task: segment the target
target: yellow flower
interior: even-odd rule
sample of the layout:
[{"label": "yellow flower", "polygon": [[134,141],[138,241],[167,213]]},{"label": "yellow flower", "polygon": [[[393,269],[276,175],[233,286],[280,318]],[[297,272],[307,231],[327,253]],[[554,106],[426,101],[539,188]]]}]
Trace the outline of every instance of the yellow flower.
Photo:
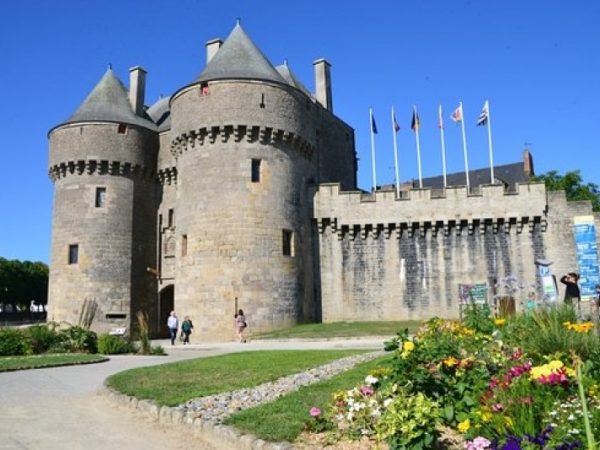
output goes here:
[{"label": "yellow flower", "polygon": [[494,324],[499,327],[504,325],[506,323],[506,319],[495,319]]},{"label": "yellow flower", "polygon": [[464,434],[465,433],[469,430],[471,426],[470,419],[465,419],[465,420],[459,423],[458,426],[458,431]]},{"label": "yellow flower", "polygon": [[509,428],[512,428],[513,426],[513,422],[511,418],[512,417],[506,416],[504,418],[505,425]]},{"label": "yellow flower", "polygon": [[403,351],[408,352],[410,352],[414,350],[415,346],[413,342],[409,341],[405,341],[403,345]]},{"label": "yellow flower", "polygon": [[455,366],[460,363],[459,362],[457,359],[451,356],[443,360],[443,364],[447,366],[447,367],[451,367]]}]

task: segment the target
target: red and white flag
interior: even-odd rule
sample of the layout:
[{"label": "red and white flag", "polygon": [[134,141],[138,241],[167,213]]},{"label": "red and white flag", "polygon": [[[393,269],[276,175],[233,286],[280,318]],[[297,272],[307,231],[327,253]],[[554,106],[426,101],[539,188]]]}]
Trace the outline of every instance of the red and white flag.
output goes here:
[{"label": "red and white flag", "polygon": [[452,120],[456,123],[462,122],[463,118],[462,104],[460,104],[454,111],[450,116]]}]

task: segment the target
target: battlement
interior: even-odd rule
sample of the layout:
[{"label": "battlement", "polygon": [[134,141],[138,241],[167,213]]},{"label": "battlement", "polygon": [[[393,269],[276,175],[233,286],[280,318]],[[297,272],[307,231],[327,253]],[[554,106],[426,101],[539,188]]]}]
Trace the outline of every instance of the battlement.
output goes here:
[{"label": "battlement", "polygon": [[167,167],[159,170],[157,174],[159,183],[164,186],[165,185],[177,185],[177,180],[178,172],[176,167]]},{"label": "battlement", "polygon": [[233,138],[235,142],[239,142],[243,141],[252,143],[259,141],[264,144],[284,143],[295,149],[305,157],[310,160],[315,150],[314,146],[302,137],[289,131],[262,126],[254,125],[218,125],[214,126],[206,126],[183,133],[172,140],[171,145],[171,151],[174,157],[176,157],[189,149],[209,143],[212,144],[218,139],[224,144]]},{"label": "battlement", "polygon": [[54,182],[69,175],[97,174],[102,175],[138,176],[148,178],[152,178],[156,175],[150,170],[142,165],[128,162],[88,159],[86,160],[69,161],[54,165],[49,168],[48,174],[51,180]]},{"label": "battlement", "polygon": [[363,238],[370,234],[377,237],[383,234],[388,239],[394,230],[399,238],[404,232],[410,236],[416,233],[423,235],[429,231],[434,235],[441,231],[447,236],[453,230],[456,234],[467,233],[504,232],[508,234],[512,228],[519,234],[525,228],[532,232],[538,226],[544,232],[547,226],[546,218],[547,202],[544,183],[517,184],[515,191],[506,191],[504,185],[484,185],[474,191],[469,191],[466,186],[459,186],[442,189],[413,189],[398,198],[395,191],[377,191],[372,194],[355,191],[341,191],[339,183],[320,184],[314,198],[314,215],[321,233],[330,228],[341,240],[347,232],[353,237],[359,235]]}]

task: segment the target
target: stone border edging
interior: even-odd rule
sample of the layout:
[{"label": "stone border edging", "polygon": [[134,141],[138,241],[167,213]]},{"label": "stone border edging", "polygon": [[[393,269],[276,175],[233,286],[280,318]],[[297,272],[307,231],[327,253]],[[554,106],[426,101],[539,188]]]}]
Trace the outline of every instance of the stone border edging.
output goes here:
[{"label": "stone border edging", "polygon": [[[193,409],[183,410],[180,405],[173,407],[159,405],[149,399],[141,399],[123,394],[109,387],[105,381],[103,387],[97,392],[110,400],[129,409],[142,414],[162,424],[169,425],[182,425],[192,427],[194,434],[218,449],[227,450],[234,448],[238,450],[292,450],[296,448],[294,444],[287,442],[267,442],[251,434],[242,433],[232,426],[217,424],[197,417],[197,411]],[[380,351],[365,353],[343,358],[334,362],[358,357],[361,361],[356,361],[348,370],[355,365],[369,360],[386,352]],[[312,384],[334,376],[338,372],[307,384]],[[333,363],[328,363],[318,367],[324,367]],[[288,377],[283,377],[278,380],[282,380]]]},{"label": "stone border edging", "polygon": [[194,417],[194,411],[185,413],[176,407],[160,406],[151,400],[141,399],[123,394],[105,385],[97,392],[109,399],[109,400],[165,425],[182,425],[192,427],[195,434],[214,446],[224,450],[232,448],[239,450],[291,450],[295,448],[293,444],[286,442],[268,442],[249,434],[243,434],[233,427],[224,425],[215,425]]}]

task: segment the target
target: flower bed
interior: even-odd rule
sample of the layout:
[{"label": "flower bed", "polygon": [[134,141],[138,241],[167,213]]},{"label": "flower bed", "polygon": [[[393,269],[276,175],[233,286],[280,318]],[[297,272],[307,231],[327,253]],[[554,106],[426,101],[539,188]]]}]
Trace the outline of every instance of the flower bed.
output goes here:
[{"label": "flower bed", "polygon": [[600,438],[600,340],[594,332],[592,323],[576,323],[574,311],[564,308],[537,312],[509,319],[493,319],[485,310],[472,309],[466,313],[463,322],[433,319],[424,324],[411,339],[405,330],[385,345],[387,350],[394,352],[392,369],[379,369],[368,375],[361,386],[334,394],[330,407],[323,411],[316,409],[310,411],[312,429],[317,432],[327,429],[334,439],[371,439],[375,443],[387,443],[390,449],[418,449],[451,448],[447,435],[459,435],[460,444],[453,443],[454,448],[477,449],[555,449],[596,448],[594,442]]}]

